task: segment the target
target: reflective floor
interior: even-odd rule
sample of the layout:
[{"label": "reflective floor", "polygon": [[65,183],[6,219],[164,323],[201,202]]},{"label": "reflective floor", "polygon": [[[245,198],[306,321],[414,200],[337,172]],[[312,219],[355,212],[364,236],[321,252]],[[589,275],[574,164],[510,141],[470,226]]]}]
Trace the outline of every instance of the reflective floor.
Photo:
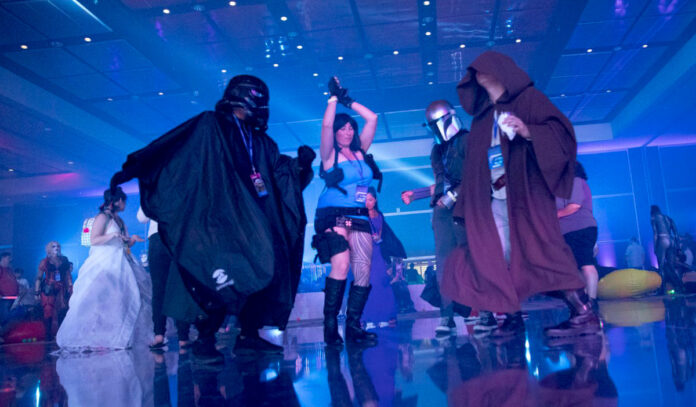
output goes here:
[{"label": "reflective floor", "polygon": [[350,348],[334,351],[323,349],[320,326],[291,328],[282,335],[268,330],[269,337],[285,344],[285,354],[277,358],[238,358],[231,353],[235,335],[224,335],[221,339],[226,357],[224,367],[200,367],[187,352],[173,348],[161,354],[154,354],[145,349],[56,358],[49,353],[56,349],[54,344],[31,344],[0,347],[0,406],[217,406],[232,405],[265,406],[665,406],[696,406],[696,296],[601,303],[601,311],[605,321],[605,335],[585,337],[572,341],[549,343],[541,336],[542,327],[561,320],[567,314],[557,303],[545,301],[528,303],[527,336],[507,343],[493,343],[485,337],[474,337],[471,326],[458,319],[458,335],[441,339],[433,335],[438,319],[420,318],[400,322],[394,327],[378,328],[379,346],[370,349]]}]

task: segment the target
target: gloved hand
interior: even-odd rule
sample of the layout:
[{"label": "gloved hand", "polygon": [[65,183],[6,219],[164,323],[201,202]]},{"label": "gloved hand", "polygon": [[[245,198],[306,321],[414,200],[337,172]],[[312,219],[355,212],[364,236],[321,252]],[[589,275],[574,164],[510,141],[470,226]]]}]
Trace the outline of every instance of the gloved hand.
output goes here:
[{"label": "gloved hand", "polygon": [[331,77],[328,83],[329,92],[331,96],[337,96],[338,102],[349,108],[354,101],[348,94],[348,89],[341,87],[337,77],[333,76],[335,77]]},{"label": "gloved hand", "polygon": [[311,168],[312,162],[316,158],[316,154],[313,149],[306,145],[303,145],[298,148],[297,152],[298,162],[301,168]]},{"label": "gloved hand", "polygon": [[113,194],[115,192],[117,187],[128,180],[126,176],[123,171],[119,171],[113,175],[110,182],[110,188]]}]

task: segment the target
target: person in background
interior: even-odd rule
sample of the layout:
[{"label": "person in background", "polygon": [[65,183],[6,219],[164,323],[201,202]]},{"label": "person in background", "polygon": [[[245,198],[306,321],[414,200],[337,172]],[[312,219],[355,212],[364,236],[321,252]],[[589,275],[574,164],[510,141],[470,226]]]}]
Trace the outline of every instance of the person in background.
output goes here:
[{"label": "person in background", "polygon": [[56,241],[50,241],[45,248],[46,257],[41,261],[38,268],[38,273],[35,280],[35,295],[37,300],[39,300],[43,311],[43,319],[46,332],[46,340],[51,341],[59,328],[67,312],[68,308],[69,299],[72,293],[73,284],[71,275],[73,267],[71,262],[66,257],[61,254],[61,245]]},{"label": "person in background", "polygon": [[556,198],[556,206],[561,232],[572,252],[576,262],[582,273],[586,284],[586,291],[590,298],[595,301],[597,294],[598,274],[595,264],[593,250],[597,241],[597,223],[592,212],[592,197],[590,189],[587,183],[588,177],[581,163],[576,161],[575,166],[575,175],[570,199]]},{"label": "person in background", "polygon": [[8,318],[10,309],[13,303],[13,301],[9,299],[3,300],[1,297],[13,297],[18,295],[19,291],[19,286],[11,267],[12,255],[6,251],[0,254],[0,326],[4,325],[6,319]]},{"label": "person in background", "polygon": [[[170,271],[171,267],[175,267],[166,249],[162,243],[158,230],[158,226],[157,222],[148,218],[144,213],[140,206],[137,213],[137,218],[140,223],[149,223],[148,228],[148,267],[152,281],[152,309],[154,332],[154,342],[150,345],[150,349],[155,350],[161,349],[166,346],[165,335],[167,317],[164,312],[165,295]],[[190,323],[176,321],[177,332],[179,339],[179,348],[190,347],[189,336]]]},{"label": "person in background", "polygon": [[[370,276],[370,285],[373,291],[366,305],[364,319],[375,323],[386,322],[395,323],[397,314],[403,301],[403,292],[393,288],[392,277],[390,277],[400,260],[407,257],[405,250],[401,242],[386,222],[384,215],[379,209],[376,189],[369,187],[365,205],[368,210],[368,214],[372,235],[373,243]],[[388,292],[393,291],[393,296]]]},{"label": "person in background", "polygon": [[651,205],[651,225],[653,230],[654,250],[658,263],[659,273],[661,274],[663,281],[662,291],[665,291],[666,284],[669,283],[676,292],[684,292],[683,283],[676,267],[678,250],[678,233],[674,221],[668,216],[662,213],[660,209],[657,205]]},{"label": "person in background", "polygon": [[635,236],[631,238],[629,245],[626,247],[625,255],[626,268],[645,269],[645,251],[643,247]]}]

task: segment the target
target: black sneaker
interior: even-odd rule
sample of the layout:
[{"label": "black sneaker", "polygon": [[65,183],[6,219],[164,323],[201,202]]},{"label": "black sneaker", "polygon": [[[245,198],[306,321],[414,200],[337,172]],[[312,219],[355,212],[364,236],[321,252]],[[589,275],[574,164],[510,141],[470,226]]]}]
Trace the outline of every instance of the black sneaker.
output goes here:
[{"label": "black sneaker", "polygon": [[283,354],[283,347],[274,344],[258,336],[248,335],[250,336],[239,336],[235,344],[234,353],[238,356],[242,356],[251,355],[259,353],[266,354]]},{"label": "black sneaker", "polygon": [[499,327],[496,319],[492,312],[486,311],[479,311],[479,319],[477,323],[473,327],[474,332],[478,333],[482,333],[489,332]]},{"label": "black sneaker", "polygon": [[504,322],[501,326],[492,330],[490,334],[490,339],[500,339],[511,338],[515,337],[519,335],[523,335],[525,331],[525,326],[523,318],[521,312],[517,312],[513,314],[507,314],[507,317]]}]

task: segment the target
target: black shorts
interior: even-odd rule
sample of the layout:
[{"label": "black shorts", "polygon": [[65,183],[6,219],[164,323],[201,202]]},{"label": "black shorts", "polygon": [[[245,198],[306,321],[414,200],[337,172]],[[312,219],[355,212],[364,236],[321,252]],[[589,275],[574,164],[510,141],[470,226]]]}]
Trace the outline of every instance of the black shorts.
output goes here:
[{"label": "black shorts", "polygon": [[567,233],[563,235],[564,238],[571,250],[577,263],[578,267],[595,264],[593,252],[597,239],[598,234],[597,227],[590,227]]}]

